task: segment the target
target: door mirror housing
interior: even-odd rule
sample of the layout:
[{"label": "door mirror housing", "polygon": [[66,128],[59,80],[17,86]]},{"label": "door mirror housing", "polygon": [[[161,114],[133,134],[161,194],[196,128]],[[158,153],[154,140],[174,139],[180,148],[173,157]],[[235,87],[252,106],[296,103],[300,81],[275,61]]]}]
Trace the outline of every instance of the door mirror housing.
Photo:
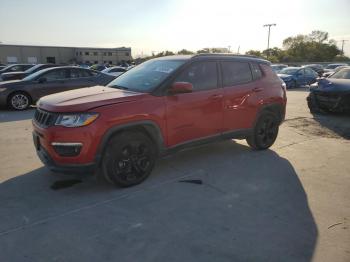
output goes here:
[{"label": "door mirror housing", "polygon": [[39,84],[40,83],[44,83],[47,82],[47,79],[44,77],[42,77],[38,79]]},{"label": "door mirror housing", "polygon": [[174,94],[189,93],[193,92],[193,85],[191,83],[187,82],[177,82],[173,83],[169,90],[169,94],[176,95]]}]

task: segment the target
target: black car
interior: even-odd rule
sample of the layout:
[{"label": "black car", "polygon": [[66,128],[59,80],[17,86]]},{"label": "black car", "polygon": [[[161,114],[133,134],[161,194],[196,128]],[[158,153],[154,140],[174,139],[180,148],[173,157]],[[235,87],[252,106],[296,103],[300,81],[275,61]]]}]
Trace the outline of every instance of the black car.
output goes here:
[{"label": "black car", "polygon": [[14,72],[9,72],[1,74],[0,79],[0,81],[17,80],[23,79],[25,77],[40,70],[52,67],[57,67],[57,65],[53,64],[38,64],[24,71]]},{"label": "black car", "polygon": [[34,66],[34,64],[11,64],[13,65],[9,65],[4,68],[0,70],[0,76],[3,73],[12,72],[25,71],[30,68]]},{"label": "black car", "polygon": [[318,82],[314,84],[310,87],[310,93],[307,99],[309,109],[311,113],[335,112],[350,113],[350,68],[345,68],[333,74],[333,75],[328,78],[324,78],[318,79]]},{"label": "black car", "polygon": [[23,110],[27,108],[41,97],[51,94],[85,87],[100,85],[105,85],[112,81],[115,77],[93,70],[80,68],[78,67],[67,66],[65,67],[55,67],[41,70],[28,76],[21,80],[16,80],[0,82],[0,106],[6,106],[15,110]]}]

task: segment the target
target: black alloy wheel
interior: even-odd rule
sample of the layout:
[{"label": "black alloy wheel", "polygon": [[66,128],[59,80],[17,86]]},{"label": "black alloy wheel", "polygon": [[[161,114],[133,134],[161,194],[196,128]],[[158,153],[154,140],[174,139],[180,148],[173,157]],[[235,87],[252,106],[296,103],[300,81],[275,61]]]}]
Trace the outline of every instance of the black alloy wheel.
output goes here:
[{"label": "black alloy wheel", "polygon": [[279,123],[278,119],[274,113],[268,112],[263,112],[258,119],[258,120],[253,131],[252,135],[246,139],[248,144],[254,149],[261,150],[266,149],[273,145],[277,137],[279,128]]},{"label": "black alloy wheel", "polygon": [[102,166],[105,179],[114,184],[123,187],[129,187],[140,183],[146,179],[150,174],[155,164],[156,152],[154,145],[150,139],[144,134],[140,132],[131,132],[129,133],[125,132],[118,135],[111,139],[104,155]]}]

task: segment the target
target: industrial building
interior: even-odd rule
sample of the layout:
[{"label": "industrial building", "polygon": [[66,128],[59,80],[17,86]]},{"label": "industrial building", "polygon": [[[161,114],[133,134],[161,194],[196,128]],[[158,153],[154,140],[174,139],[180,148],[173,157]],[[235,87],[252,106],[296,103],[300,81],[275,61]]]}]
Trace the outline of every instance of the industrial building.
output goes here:
[{"label": "industrial building", "polygon": [[48,46],[15,45],[0,44],[0,64],[29,63],[37,64],[38,63],[70,64],[78,63],[79,64],[112,64],[116,65],[124,61],[127,62],[132,60],[131,52],[131,48],[124,47],[114,48],[105,48],[83,47],[70,47]]}]

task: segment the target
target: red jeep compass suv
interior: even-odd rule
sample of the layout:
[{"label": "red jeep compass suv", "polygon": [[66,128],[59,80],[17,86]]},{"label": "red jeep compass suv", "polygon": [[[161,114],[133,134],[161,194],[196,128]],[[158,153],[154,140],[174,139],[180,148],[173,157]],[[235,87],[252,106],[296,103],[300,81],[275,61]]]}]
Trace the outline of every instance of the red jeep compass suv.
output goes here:
[{"label": "red jeep compass suv", "polygon": [[150,175],[157,157],[171,151],[194,145],[219,139],[245,139],[253,149],[267,149],[273,144],[277,136],[280,123],[285,119],[286,93],[284,85],[272,70],[268,61],[247,56],[208,54],[190,56],[173,56],[153,59],[143,63],[121,75],[106,86],[97,86],[69,91],[44,97],[39,100],[33,122],[34,129],[33,137],[39,158],[54,172],[87,172],[101,170],[106,180],[120,186],[130,186],[140,183]]}]

